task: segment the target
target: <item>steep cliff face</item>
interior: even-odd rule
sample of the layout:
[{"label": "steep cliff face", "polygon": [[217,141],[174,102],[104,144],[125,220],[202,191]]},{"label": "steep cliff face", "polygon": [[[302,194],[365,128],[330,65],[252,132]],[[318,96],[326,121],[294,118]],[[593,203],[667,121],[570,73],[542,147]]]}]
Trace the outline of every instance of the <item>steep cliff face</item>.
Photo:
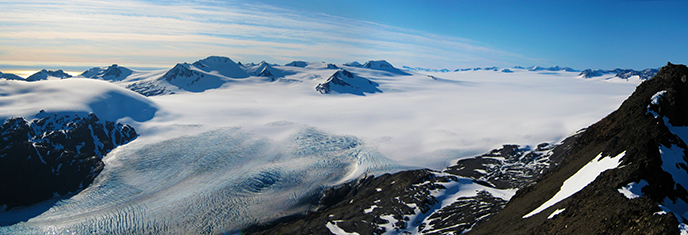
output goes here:
[{"label": "steep cliff face", "polygon": [[10,208],[18,206],[25,206],[57,196],[76,192],[88,186],[103,169],[102,157],[117,146],[127,143],[136,138],[137,134],[131,126],[99,120],[93,113],[86,117],[80,117],[76,115],[59,116],[40,113],[41,119],[27,120],[21,117],[8,118],[0,128],[0,206]]},{"label": "steep cliff face", "polygon": [[588,128],[577,141],[575,146],[558,168],[543,177],[537,184],[520,190],[502,211],[487,222],[473,229],[469,234],[677,234],[686,228],[685,219],[688,214],[688,166],[685,152],[688,129],[688,68],[683,65],[668,64],[659,71],[655,77],[639,85],[634,93],[614,112]]}]

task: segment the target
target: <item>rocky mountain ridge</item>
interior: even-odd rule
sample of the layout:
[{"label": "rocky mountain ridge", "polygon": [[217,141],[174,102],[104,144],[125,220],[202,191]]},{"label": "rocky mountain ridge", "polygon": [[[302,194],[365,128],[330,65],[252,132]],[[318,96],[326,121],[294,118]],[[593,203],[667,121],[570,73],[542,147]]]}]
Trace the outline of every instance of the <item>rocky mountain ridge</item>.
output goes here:
[{"label": "rocky mountain ridge", "polygon": [[109,121],[100,120],[93,114],[83,117],[76,115],[57,116],[41,112],[37,116],[41,118],[30,120],[20,117],[8,118],[0,127],[0,206],[7,208],[25,206],[57,196],[65,195],[79,191],[87,187],[102,170],[104,166],[102,159],[109,151],[120,145],[126,144],[137,137],[135,130],[130,126]]}]

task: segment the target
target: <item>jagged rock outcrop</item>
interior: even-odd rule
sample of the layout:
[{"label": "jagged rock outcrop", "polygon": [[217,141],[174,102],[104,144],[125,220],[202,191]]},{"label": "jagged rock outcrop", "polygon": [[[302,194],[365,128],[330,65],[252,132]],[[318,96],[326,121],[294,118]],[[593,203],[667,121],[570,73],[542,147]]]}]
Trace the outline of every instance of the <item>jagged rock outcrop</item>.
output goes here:
[{"label": "jagged rock outcrop", "polygon": [[174,94],[175,93],[164,86],[163,86],[155,82],[147,81],[141,81],[143,82],[138,82],[132,83],[126,86],[126,88],[133,91],[145,96],[154,96],[170,94]]},{"label": "jagged rock outcrop", "polygon": [[[688,172],[686,153],[688,136],[688,68],[683,65],[669,64],[659,70],[655,77],[640,84],[632,95],[614,112],[588,128],[576,142],[575,146],[558,167],[546,175],[534,185],[518,191],[503,210],[485,223],[473,229],[469,234],[679,234],[680,230],[686,231]],[[590,166],[603,166],[600,170]],[[579,180],[587,177],[590,182]]]},{"label": "jagged rock outcrop", "polygon": [[539,176],[556,167],[561,160],[567,155],[573,144],[582,132],[580,132],[564,140],[561,145],[552,145],[545,143],[540,144],[533,150],[529,148],[521,148],[517,145],[504,145],[502,148],[493,150],[486,154],[472,158],[463,159],[459,160],[456,164],[447,168],[444,172],[473,179],[477,182],[499,189],[520,188],[532,185]]},{"label": "jagged rock outcrop", "polygon": [[8,118],[0,128],[0,208],[5,205],[9,208],[28,205],[57,196],[76,192],[86,188],[103,169],[104,165],[102,159],[108,152],[118,146],[129,142],[137,137],[135,130],[130,126],[112,122],[99,120],[94,114],[84,117],[73,115],[62,116],[46,114],[42,112],[37,116],[44,116],[38,119],[28,120],[21,117]]}]

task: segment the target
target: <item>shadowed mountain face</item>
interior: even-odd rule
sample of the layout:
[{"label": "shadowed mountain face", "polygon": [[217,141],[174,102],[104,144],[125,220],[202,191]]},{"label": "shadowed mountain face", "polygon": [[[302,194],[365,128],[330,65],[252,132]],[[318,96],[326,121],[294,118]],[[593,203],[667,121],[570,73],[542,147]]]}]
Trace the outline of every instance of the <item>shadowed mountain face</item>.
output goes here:
[{"label": "shadowed mountain face", "polygon": [[[668,64],[659,71],[655,77],[639,85],[634,93],[614,112],[588,128],[577,141],[570,153],[556,169],[543,177],[537,184],[520,190],[503,210],[487,222],[473,229],[469,234],[679,234],[679,226],[685,226],[688,196],[688,170],[685,153],[688,118],[688,68],[683,65]],[[587,166],[596,164],[609,158],[619,162],[619,166],[601,172],[588,184],[583,184],[580,190],[546,208],[541,205],[562,191],[570,190],[567,180],[581,174],[591,174]]]},{"label": "shadowed mountain face", "polygon": [[7,119],[0,128],[0,206],[5,205],[9,208],[28,205],[54,197],[77,192],[87,187],[102,170],[104,166],[102,159],[106,153],[118,146],[129,142],[137,136],[135,130],[130,126],[108,121],[101,121],[93,113],[86,117],[50,115],[39,113],[44,118],[29,120],[19,117]]}]

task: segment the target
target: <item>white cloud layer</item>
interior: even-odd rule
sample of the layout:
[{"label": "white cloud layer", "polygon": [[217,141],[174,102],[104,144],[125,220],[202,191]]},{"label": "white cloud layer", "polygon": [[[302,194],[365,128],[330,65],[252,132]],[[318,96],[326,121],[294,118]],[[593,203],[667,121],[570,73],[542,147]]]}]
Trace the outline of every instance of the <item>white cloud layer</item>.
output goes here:
[{"label": "white cloud layer", "polygon": [[225,55],[240,61],[266,61],[284,63],[293,60],[323,61],[339,63],[355,60],[386,59],[394,64],[433,67],[505,65],[534,61],[516,54],[495,49],[472,40],[435,35],[368,22],[322,14],[283,9],[267,5],[225,1],[163,2],[82,0],[78,1],[49,1],[3,2],[3,13],[0,18],[0,64],[59,64],[73,66],[92,66],[111,63],[140,66],[168,67],[178,62],[195,60],[210,55]]}]

